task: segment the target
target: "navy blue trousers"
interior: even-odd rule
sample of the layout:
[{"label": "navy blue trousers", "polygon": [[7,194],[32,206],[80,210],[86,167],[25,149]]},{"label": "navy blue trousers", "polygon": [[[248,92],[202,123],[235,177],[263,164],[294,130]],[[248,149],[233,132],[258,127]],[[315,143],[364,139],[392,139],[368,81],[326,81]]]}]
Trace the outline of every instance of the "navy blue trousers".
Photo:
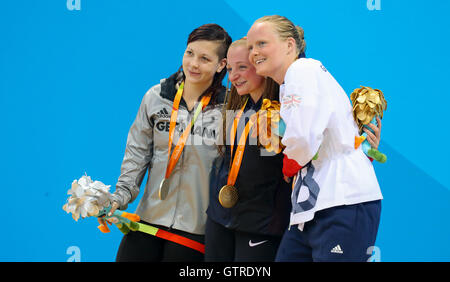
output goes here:
[{"label": "navy blue trousers", "polygon": [[302,262],[324,261],[331,262],[340,261],[363,262],[367,261],[371,255],[371,248],[375,243],[380,220],[381,208],[381,200],[349,205],[333,207],[316,212],[313,220],[305,223],[303,231],[298,230],[298,225],[294,225],[285,231],[276,256],[276,261],[285,262]]}]

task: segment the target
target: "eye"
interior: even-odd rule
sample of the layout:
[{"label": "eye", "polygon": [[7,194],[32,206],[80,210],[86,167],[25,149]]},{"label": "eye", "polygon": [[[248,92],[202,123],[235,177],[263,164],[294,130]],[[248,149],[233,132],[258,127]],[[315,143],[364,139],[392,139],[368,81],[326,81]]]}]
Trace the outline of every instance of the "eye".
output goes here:
[{"label": "eye", "polygon": [[232,69],[230,66],[228,69],[227,67],[227,72],[231,73]]},{"label": "eye", "polygon": [[185,54],[186,53],[187,55],[191,55],[194,53],[190,50],[186,50]]},{"label": "eye", "polygon": [[266,42],[262,41],[260,42],[258,42],[258,46],[260,47],[264,47],[266,44]]},{"label": "eye", "polygon": [[243,65],[239,66],[240,71],[241,70],[244,70],[248,68],[246,67],[248,66]]},{"label": "eye", "polygon": [[249,46],[248,49],[250,51],[252,51],[253,47],[254,46]]},{"label": "eye", "polygon": [[210,60],[208,57],[204,56],[200,58],[202,59],[201,60],[205,62],[209,62]]}]

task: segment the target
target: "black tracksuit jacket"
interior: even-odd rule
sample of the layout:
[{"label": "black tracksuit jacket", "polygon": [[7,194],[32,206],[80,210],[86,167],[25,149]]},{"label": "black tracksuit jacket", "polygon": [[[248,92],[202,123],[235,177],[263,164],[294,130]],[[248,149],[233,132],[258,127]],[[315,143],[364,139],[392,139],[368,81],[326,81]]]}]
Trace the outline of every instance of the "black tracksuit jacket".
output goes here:
[{"label": "black tracksuit jacket", "polygon": [[[255,138],[251,137],[250,133],[247,140],[242,162],[235,185],[238,191],[239,199],[235,206],[231,208],[223,208],[219,202],[218,195],[221,187],[227,184],[228,172],[231,160],[229,144],[227,145],[225,155],[213,165],[214,172],[210,180],[210,201],[207,213],[210,219],[230,229],[259,234],[281,236],[289,223],[289,216],[291,209],[290,197],[291,193],[291,184],[286,183],[283,179],[282,169],[283,159],[283,153],[267,155],[269,153],[262,147],[257,145]],[[254,103],[250,97],[239,122],[238,128],[244,128],[242,123],[247,121],[251,114],[261,109],[262,99]],[[238,144],[242,131],[236,133],[236,139],[234,144]],[[235,145],[234,154],[237,146]]]}]

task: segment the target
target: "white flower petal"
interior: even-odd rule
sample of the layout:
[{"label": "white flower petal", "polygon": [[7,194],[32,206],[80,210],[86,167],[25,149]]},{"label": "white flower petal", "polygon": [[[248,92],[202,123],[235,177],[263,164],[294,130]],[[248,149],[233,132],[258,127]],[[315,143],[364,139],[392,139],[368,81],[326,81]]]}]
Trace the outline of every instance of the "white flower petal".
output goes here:
[{"label": "white flower petal", "polygon": [[78,180],[73,180],[71,188],[68,192],[71,196],[68,198],[67,203],[62,207],[66,212],[71,213],[74,219],[78,220],[80,216],[83,218],[87,216],[97,216],[101,210],[111,205],[112,196],[109,190],[111,185],[106,185],[99,181],[93,181],[89,176],[85,175]]}]

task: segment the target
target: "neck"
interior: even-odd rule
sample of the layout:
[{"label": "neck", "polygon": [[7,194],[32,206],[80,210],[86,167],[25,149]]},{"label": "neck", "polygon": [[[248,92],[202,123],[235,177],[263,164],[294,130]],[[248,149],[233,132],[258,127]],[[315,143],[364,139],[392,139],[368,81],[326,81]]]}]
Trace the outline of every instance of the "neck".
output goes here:
[{"label": "neck", "polygon": [[255,93],[250,93],[250,96],[254,103],[255,103],[261,98],[262,94],[263,93],[255,94],[257,93],[253,94]]},{"label": "neck", "polygon": [[183,93],[183,99],[186,101],[197,101],[198,99],[203,93],[211,84],[212,83],[204,84],[200,84],[190,83],[189,81],[185,81]]},{"label": "neck", "polygon": [[296,57],[291,60],[287,60],[289,61],[284,65],[281,68],[277,74],[273,77],[274,81],[281,85],[284,83],[284,79],[287,71],[290,66],[298,59]]},{"label": "neck", "polygon": [[256,103],[261,97],[264,91],[265,87],[265,82],[264,82],[261,87],[252,92],[249,93],[250,96],[254,103]]}]

